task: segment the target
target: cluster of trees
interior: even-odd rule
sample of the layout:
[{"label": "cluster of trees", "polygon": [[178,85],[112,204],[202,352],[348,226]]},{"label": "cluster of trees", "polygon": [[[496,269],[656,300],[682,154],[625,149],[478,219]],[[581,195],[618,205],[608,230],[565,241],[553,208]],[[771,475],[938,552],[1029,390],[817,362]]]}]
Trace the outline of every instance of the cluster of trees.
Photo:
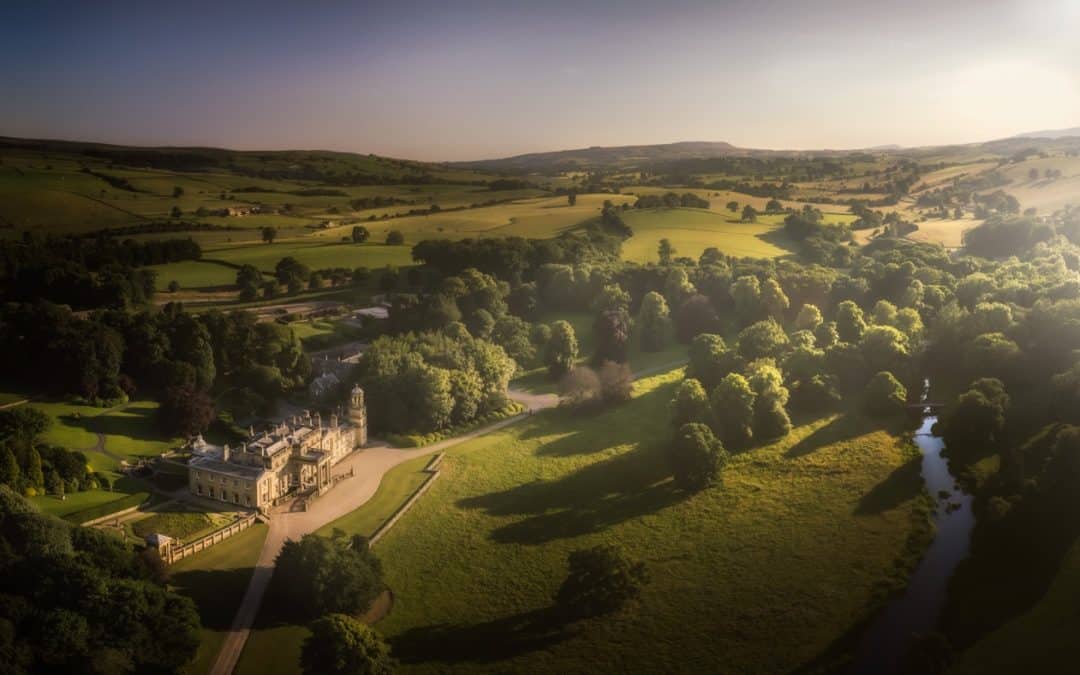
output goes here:
[{"label": "cluster of trees", "polygon": [[0,650],[5,656],[5,669],[14,673],[62,672],[157,673],[179,672],[195,655],[200,641],[200,620],[192,600],[167,590],[163,565],[154,551],[138,554],[116,537],[92,528],[74,527],[58,519],[41,514],[6,487],[0,485],[0,603],[4,608],[0,622]]},{"label": "cluster of trees", "polygon": [[532,280],[540,268],[548,264],[581,264],[589,262],[617,260],[621,247],[621,239],[617,236],[601,233],[594,229],[580,232],[565,233],[553,239],[536,240],[517,237],[450,240],[424,240],[413,246],[412,255],[414,260],[431,268],[446,276],[457,274],[468,268],[474,268],[514,284]]},{"label": "cluster of trees", "polygon": [[95,312],[80,318],[65,307],[39,302],[7,305],[0,308],[0,359],[5,373],[31,391],[78,397],[94,402],[122,399],[141,389],[175,405],[161,418],[169,431],[185,433],[204,430],[209,390],[216,384],[229,384],[256,406],[289,389],[303,384],[310,374],[310,363],[291,329],[275,323],[260,323],[250,314],[210,312],[196,317],[175,304],[134,314],[120,311]]},{"label": "cluster of trees", "polygon": [[635,209],[655,208],[674,208],[678,207],[706,209],[710,208],[710,202],[696,194],[687,192],[680,195],[674,192],[669,192],[661,194],[652,194],[640,196],[633,205]]},{"label": "cluster of trees", "polygon": [[61,495],[67,493],[97,488],[107,478],[91,473],[88,469],[87,459],[83,453],[43,443],[40,438],[52,420],[38,409],[25,405],[0,411],[0,484],[7,486],[16,492],[28,496],[46,493]]},{"label": "cluster of trees", "polygon": [[379,393],[368,400],[368,409],[373,429],[393,433],[429,433],[470,422],[481,416],[504,409],[508,401],[506,394],[507,385],[517,366],[501,347],[481,338],[473,337],[463,323],[455,322],[438,332],[411,333],[395,336],[383,336],[373,342],[362,363],[360,380],[365,390]]},{"label": "cluster of trees", "polygon": [[124,308],[142,305],[152,300],[155,292],[156,273],[142,266],[185,260],[195,260],[201,257],[199,245],[189,239],[181,239],[141,242],[103,237],[88,239],[73,237],[28,237],[0,242],[0,288],[5,299],[13,301],[43,299],[70,305],[76,309],[109,307]]},{"label": "cluster of trees", "polygon": [[387,674],[394,672],[396,665],[389,648],[378,634],[357,618],[367,612],[385,588],[381,563],[371,550],[367,538],[360,535],[346,537],[342,531],[336,529],[331,537],[307,535],[296,541],[287,539],[275,562],[271,591],[295,621],[309,623],[311,634],[304,642],[301,655],[301,667],[305,675],[352,675],[356,673]]}]

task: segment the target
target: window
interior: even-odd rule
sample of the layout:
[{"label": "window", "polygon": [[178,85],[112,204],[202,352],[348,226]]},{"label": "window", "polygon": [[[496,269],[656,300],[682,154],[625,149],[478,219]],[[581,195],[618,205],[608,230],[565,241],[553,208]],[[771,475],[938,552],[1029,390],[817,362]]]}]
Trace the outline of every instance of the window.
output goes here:
[{"label": "window", "polygon": [[203,488],[200,482],[196,486],[198,495],[202,495],[203,493]]},{"label": "window", "polygon": [[211,487],[209,489],[209,496],[210,498],[214,498],[215,494],[214,489],[215,488]]}]

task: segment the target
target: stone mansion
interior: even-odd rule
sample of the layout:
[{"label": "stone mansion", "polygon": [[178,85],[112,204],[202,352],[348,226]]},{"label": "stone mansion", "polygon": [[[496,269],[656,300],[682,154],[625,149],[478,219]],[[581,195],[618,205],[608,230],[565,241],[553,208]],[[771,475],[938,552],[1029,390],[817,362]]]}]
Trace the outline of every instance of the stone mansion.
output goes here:
[{"label": "stone mansion", "polygon": [[246,440],[237,447],[211,445],[200,436],[191,443],[192,458],[189,462],[189,488],[192,494],[251,508],[264,509],[271,507],[286,495],[308,493],[320,495],[333,484],[331,468],[357,447],[361,447],[367,443],[367,421],[363,390],[355,386],[350,394],[346,420],[333,413],[325,425],[318,412],[294,417],[256,434],[253,429]]}]

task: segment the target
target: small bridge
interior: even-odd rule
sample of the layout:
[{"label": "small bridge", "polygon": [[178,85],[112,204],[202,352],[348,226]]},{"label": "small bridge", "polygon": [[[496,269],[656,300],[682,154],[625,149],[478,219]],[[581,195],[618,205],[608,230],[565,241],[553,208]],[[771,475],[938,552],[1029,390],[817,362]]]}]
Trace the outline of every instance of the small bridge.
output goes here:
[{"label": "small bridge", "polygon": [[945,408],[947,404],[938,402],[922,402],[918,403],[910,403],[905,405],[906,408],[910,410],[918,410],[929,409],[933,411],[937,411]]}]

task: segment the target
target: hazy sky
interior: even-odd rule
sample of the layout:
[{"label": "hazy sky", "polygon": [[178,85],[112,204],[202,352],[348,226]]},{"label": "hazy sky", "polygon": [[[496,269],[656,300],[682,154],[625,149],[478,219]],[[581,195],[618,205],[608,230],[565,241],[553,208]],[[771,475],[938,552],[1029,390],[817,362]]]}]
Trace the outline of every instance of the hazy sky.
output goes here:
[{"label": "hazy sky", "polygon": [[347,150],[432,160],[471,159],[574,147],[704,140],[767,148],[844,148],[888,144],[915,145],[986,140],[1024,131],[1080,125],[1080,0],[738,0],[706,2],[443,0],[244,2],[52,2],[48,0],[2,0],[0,15],[0,134],[140,144],[210,145],[240,148],[315,148]]}]

